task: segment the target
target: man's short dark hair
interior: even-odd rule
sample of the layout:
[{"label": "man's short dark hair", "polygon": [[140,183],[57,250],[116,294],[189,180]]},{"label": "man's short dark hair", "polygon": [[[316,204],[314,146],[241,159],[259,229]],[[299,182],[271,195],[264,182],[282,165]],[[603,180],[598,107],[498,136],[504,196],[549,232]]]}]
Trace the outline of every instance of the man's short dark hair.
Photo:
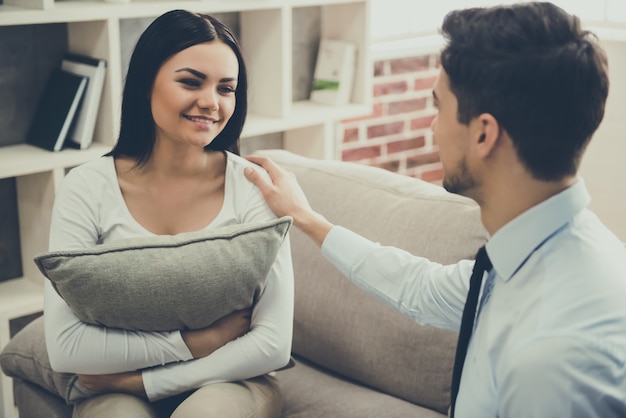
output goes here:
[{"label": "man's short dark hair", "polygon": [[458,101],[458,119],[463,125],[484,112],[493,115],[511,138],[521,161],[536,179],[551,181],[575,174],[586,146],[603,118],[609,84],[606,55],[592,33],[582,30],[579,19],[550,3],[529,3],[489,8],[474,8],[450,12],[443,21],[442,32],[448,42],[441,55],[441,63],[450,81],[450,87]]}]

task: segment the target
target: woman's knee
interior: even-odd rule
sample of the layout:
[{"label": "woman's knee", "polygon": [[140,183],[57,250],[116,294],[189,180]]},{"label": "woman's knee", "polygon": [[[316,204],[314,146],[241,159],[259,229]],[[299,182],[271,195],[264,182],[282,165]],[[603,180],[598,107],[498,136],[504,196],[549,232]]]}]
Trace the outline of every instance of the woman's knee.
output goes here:
[{"label": "woman's knee", "polygon": [[280,416],[282,401],[280,390],[275,378],[268,376],[262,376],[244,381],[211,384],[197,390],[182,403],[172,414],[172,418],[191,418],[201,416],[209,418],[276,418]]},{"label": "woman's knee", "polygon": [[126,394],[113,393],[101,395],[87,399],[79,403],[74,407],[73,418],[99,418],[122,417],[145,418],[157,418],[159,417],[148,401]]}]

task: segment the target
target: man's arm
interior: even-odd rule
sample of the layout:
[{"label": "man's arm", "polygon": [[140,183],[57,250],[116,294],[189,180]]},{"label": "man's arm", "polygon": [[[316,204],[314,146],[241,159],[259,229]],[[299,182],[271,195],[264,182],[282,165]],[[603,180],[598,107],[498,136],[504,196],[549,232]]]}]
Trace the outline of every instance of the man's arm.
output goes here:
[{"label": "man's arm", "polygon": [[320,247],[328,233],[335,226],[319,214],[313,210],[293,174],[278,166],[268,158],[259,156],[247,156],[248,160],[261,166],[269,173],[272,183],[266,182],[258,172],[250,168],[246,168],[244,172],[246,178],[259,188],[272,211],[278,216],[291,216],[294,221],[294,225],[311,238]]},{"label": "man's arm", "polygon": [[268,171],[270,180],[261,172],[251,167],[245,171],[246,177],[259,188],[268,205],[277,216],[292,216],[295,225],[321,247],[322,255],[346,277],[371,295],[403,313],[419,323],[457,331],[468,289],[473,261],[465,260],[455,265],[443,266],[394,247],[382,246],[340,226],[334,225],[312,209],[303,191],[297,183],[295,176],[264,157],[245,157]]}]

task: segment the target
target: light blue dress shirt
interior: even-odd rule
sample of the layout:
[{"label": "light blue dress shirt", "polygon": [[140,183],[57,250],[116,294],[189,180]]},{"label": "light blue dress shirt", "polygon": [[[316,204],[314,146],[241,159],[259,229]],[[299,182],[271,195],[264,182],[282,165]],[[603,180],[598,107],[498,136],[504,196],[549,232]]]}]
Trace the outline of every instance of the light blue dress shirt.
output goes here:
[{"label": "light blue dress shirt", "polygon": [[[487,251],[494,267],[483,286],[480,308],[465,363],[456,408],[456,418],[477,418],[626,417],[626,248],[586,207],[591,200],[580,178],[574,185],[522,214],[497,231],[487,244]],[[376,297],[405,313],[419,323],[458,331],[474,261],[462,261],[455,265],[443,266],[392,247],[383,247],[340,227],[334,227],[322,245],[322,251],[326,258],[354,282]]]}]

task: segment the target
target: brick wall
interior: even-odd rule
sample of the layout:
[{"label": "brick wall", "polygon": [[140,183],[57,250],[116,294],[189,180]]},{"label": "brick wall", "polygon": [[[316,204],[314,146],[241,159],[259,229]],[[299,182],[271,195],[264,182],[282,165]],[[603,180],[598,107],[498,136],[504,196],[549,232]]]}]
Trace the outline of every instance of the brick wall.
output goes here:
[{"label": "brick wall", "polygon": [[376,61],[374,65],[373,106],[372,112],[369,116],[342,121],[339,128],[340,141],[339,152],[342,160],[381,167],[388,170],[440,184],[442,177],[442,170],[436,146],[433,141],[430,125],[436,112],[432,102],[432,88],[439,70],[437,54],[414,57],[387,59]]}]

